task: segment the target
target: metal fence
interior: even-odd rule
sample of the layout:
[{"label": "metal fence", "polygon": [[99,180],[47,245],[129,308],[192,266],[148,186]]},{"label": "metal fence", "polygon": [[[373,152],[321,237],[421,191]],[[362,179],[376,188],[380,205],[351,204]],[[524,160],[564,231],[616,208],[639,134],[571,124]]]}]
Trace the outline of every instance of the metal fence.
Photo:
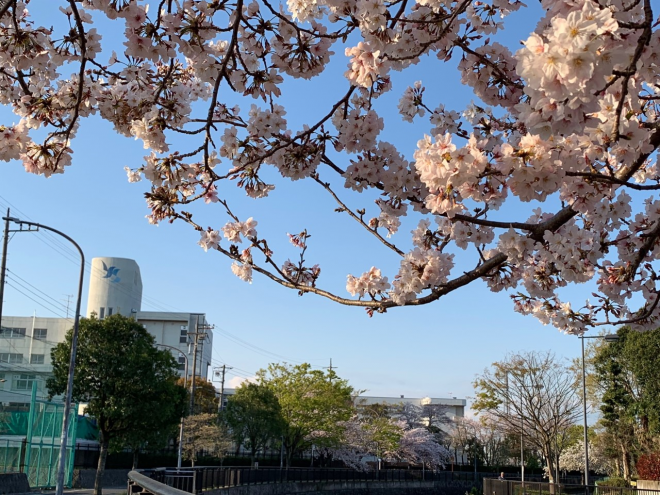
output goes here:
[{"label": "metal fence", "polygon": [[557,483],[521,481],[516,481],[484,478],[483,483],[483,491],[484,495],[660,495],[660,491],[638,489],[635,487],[610,487],[606,486],[606,480],[602,481],[597,485],[589,485]]},{"label": "metal fence", "polygon": [[211,467],[197,467],[193,468],[170,469],[164,468],[140,471],[141,473],[160,483],[194,494],[198,494],[205,490],[248,485],[271,483],[306,482],[312,483],[323,482],[366,482],[370,481],[389,482],[422,481],[432,481],[444,483],[457,482],[479,483],[492,473],[477,473],[475,478],[475,473],[443,471],[430,471],[403,469],[393,469],[362,471],[338,468],[285,468]]},{"label": "metal fence", "polygon": [[[30,408],[28,412],[13,412],[5,413],[2,429],[8,431],[0,440],[0,472],[26,472],[31,488],[43,488],[55,486],[57,460],[60,449],[60,440],[62,428],[64,404],[59,402],[36,399],[36,383],[33,383]],[[76,435],[76,405],[71,407],[74,413],[70,415],[68,443],[65,461],[65,482],[67,486],[71,486],[73,471],[73,447]]]}]

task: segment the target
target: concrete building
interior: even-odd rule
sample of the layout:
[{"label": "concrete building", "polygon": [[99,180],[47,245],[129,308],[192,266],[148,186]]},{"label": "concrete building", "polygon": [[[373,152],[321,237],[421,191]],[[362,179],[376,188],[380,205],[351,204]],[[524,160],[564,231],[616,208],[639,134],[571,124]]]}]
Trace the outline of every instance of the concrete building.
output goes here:
[{"label": "concrete building", "polygon": [[464,417],[466,403],[466,399],[448,398],[432,398],[428,397],[422,398],[405,398],[403,394],[399,397],[385,397],[359,396],[357,399],[358,405],[385,404],[393,406],[404,404],[411,404],[416,406],[433,405],[442,406],[442,410],[449,419],[459,418]]},{"label": "concrete building", "polygon": [[[465,399],[449,398],[432,398],[428,397],[422,398],[406,398],[402,395],[399,397],[358,396],[355,400],[357,407],[375,404],[386,404],[391,406],[395,406],[405,404],[411,404],[417,406],[422,406],[428,404],[442,406],[442,410],[445,415],[450,420],[464,417],[465,409],[467,403]],[[224,406],[226,406],[228,398],[235,393],[235,388],[224,388]]]},{"label": "concrete building", "polygon": [[63,340],[67,330],[72,326],[73,320],[62,318],[17,317],[2,317],[0,332],[0,402],[4,408],[15,410],[27,410],[29,406],[32,384],[36,381],[38,397],[47,397],[45,382],[52,369],[50,352],[55,345]]},{"label": "concrete building", "polygon": [[[179,374],[184,375],[186,357],[189,362],[188,374],[192,374],[194,340],[198,338],[198,344],[195,375],[208,379],[213,341],[213,332],[204,313],[159,312],[141,311],[142,285],[139,267],[135,261],[122,258],[105,257],[92,259],[87,312],[88,317],[94,313],[101,319],[116,313],[134,317],[155,339],[156,343],[175,348],[170,350],[179,363]],[[14,410],[28,409],[33,382],[37,382],[37,393],[39,397],[47,397],[46,380],[52,369],[50,350],[64,339],[67,331],[73,327],[73,318],[55,318],[3,316],[0,327],[0,409],[7,408]]]}]

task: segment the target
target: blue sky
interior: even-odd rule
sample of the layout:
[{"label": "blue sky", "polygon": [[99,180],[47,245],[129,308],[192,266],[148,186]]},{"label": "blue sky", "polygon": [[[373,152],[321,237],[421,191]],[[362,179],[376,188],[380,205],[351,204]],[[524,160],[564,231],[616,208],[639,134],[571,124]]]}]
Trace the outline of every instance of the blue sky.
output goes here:
[{"label": "blue sky", "polygon": [[[491,294],[481,281],[422,308],[397,308],[370,318],[360,309],[343,307],[313,295],[300,296],[257,275],[250,285],[232,275],[229,261],[215,253],[206,253],[196,245],[200,235],[181,223],[150,226],[144,218],[148,213],[143,196],[148,183],[128,184],[123,166],[137,167],[146,153],[141,143],[115,134],[109,124],[93,118],[85,120],[74,143],[73,164],[65,174],[47,179],[25,173],[19,162],[1,163],[0,206],[4,215],[9,205],[14,215],[65,231],[81,245],[87,257],[112,256],[132,258],[140,265],[144,287],[143,310],[206,312],[208,321],[215,325],[213,365],[232,365],[228,378],[248,377],[271,361],[306,362],[319,367],[333,363],[339,375],[369,395],[418,397],[422,396],[467,398],[473,394],[472,381],[486,367],[510,352],[553,349],[557,356],[568,360],[579,356],[579,340],[514,312],[507,293]],[[237,201],[236,212],[242,220],[252,216],[259,221],[258,232],[274,239],[275,251],[293,259],[299,253],[286,242],[286,232],[297,233],[306,227],[311,234],[308,262],[321,262],[323,281],[343,296],[346,273],[360,274],[374,264],[383,268],[391,278],[398,263],[392,255],[380,253],[379,246],[344,217],[332,212],[336,206],[313,183],[279,181],[271,198],[260,201],[248,200],[236,189],[223,189],[219,192]],[[45,232],[13,234],[9,246],[4,315],[64,316],[67,296],[76,293],[78,262],[76,252],[63,241]],[[406,86],[422,79],[432,108],[442,101],[448,108],[461,111],[472,98],[469,88],[462,87],[454,64],[445,66],[427,61],[402,74],[394,74],[394,89],[380,105],[388,126],[381,137],[401,145],[402,152],[411,159],[417,141],[430,127],[427,121],[407,126],[395,113],[396,104]],[[323,102],[346,91],[346,81],[341,78],[346,62],[342,47],[335,47],[335,61],[329,70],[335,77],[309,83],[294,82],[285,86],[290,121],[294,129],[326,111]],[[503,40],[513,48],[534,27],[537,17],[524,12],[511,18],[512,32]],[[196,208],[203,224],[220,228],[226,221],[219,206]],[[6,109],[0,109],[0,122],[10,124],[18,120]],[[372,198],[353,197],[351,204],[372,206]],[[408,242],[409,224],[393,239]],[[255,101],[250,99],[240,104],[247,109]],[[83,314],[87,292],[87,280],[84,291]]]}]

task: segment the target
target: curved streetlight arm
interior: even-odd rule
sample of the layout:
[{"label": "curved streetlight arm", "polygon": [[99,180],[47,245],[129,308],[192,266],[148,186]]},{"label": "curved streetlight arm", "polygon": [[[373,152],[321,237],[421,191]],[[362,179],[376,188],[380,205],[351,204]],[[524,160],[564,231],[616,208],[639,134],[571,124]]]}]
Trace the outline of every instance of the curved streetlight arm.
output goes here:
[{"label": "curved streetlight arm", "polygon": [[80,246],[69,236],[58,230],[39,223],[22,220],[14,217],[3,217],[3,220],[21,225],[26,225],[50,231],[63,237],[73,244],[79,252],[81,260],[77,302],[74,321],[68,377],[65,398],[65,402],[63,414],[63,424],[60,442],[60,450],[58,460],[58,466],[56,482],[56,495],[62,495],[64,486],[64,478],[66,459],[66,447],[68,439],[68,426],[72,397],[74,372],[76,357],[80,314],[84,274],[85,259],[84,254]]}]

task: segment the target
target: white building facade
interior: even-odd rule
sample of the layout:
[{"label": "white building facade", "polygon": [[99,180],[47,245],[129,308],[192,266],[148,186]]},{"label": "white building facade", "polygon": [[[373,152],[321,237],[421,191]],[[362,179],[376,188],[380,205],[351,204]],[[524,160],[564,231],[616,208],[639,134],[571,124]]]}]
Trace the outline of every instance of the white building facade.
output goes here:
[{"label": "white building facade", "polygon": [[[207,379],[211,363],[213,336],[212,326],[207,323],[205,313],[155,312],[141,311],[142,284],[139,267],[134,260],[107,257],[92,259],[87,313],[88,317],[93,313],[101,319],[116,313],[135,318],[155,339],[156,345],[162,344],[167,347],[179,363],[179,375],[184,376],[186,359],[188,363],[188,376],[192,375],[193,361],[196,361],[195,376]],[[45,398],[48,394],[45,384],[52,371],[51,350],[59,343],[64,341],[67,331],[73,327],[73,318],[51,318],[16,316],[3,316],[0,325],[0,410],[27,410],[30,403],[32,384],[37,383],[37,398]],[[197,351],[195,360],[195,340],[197,340]]]}]

